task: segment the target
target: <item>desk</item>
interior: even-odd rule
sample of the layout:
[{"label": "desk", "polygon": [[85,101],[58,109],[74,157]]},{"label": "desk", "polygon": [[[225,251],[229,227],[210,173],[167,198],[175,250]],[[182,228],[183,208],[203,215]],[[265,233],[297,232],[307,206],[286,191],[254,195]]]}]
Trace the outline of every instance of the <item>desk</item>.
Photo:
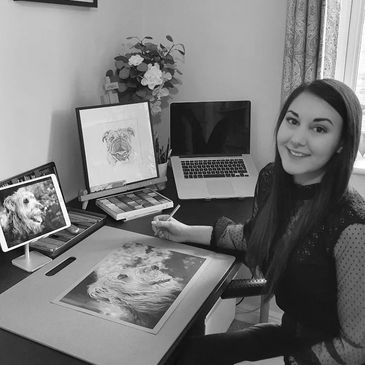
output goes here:
[{"label": "desk", "polygon": [[[176,218],[188,224],[212,224],[216,218],[222,215],[226,215],[236,220],[241,220],[245,219],[249,216],[251,209],[251,199],[235,200],[203,201],[178,201],[172,176],[169,174],[169,182],[167,188],[162,193],[174,200],[175,204],[179,203],[183,206],[176,214]],[[66,364],[77,365],[86,364],[84,362],[16,335],[10,333],[4,330],[0,330],[0,363],[5,364]],[[192,319],[187,327],[182,329],[180,336],[175,343],[161,360],[159,364],[167,364],[171,363],[174,352],[188,331],[203,321],[205,317],[221,294],[227,282],[231,279],[238,269],[239,265],[235,263],[227,272],[223,280],[220,281],[204,304]],[[11,264],[11,260],[22,253],[22,248],[6,253],[0,253],[0,292],[4,291],[29,275],[29,274],[17,268]],[[123,223],[114,221],[113,219],[108,217],[107,223],[108,225],[143,234],[151,235],[152,231],[150,226],[151,216],[147,216],[138,219]],[[88,208],[90,210],[100,211],[91,201]],[[77,205],[77,200],[69,203],[74,206]]]}]

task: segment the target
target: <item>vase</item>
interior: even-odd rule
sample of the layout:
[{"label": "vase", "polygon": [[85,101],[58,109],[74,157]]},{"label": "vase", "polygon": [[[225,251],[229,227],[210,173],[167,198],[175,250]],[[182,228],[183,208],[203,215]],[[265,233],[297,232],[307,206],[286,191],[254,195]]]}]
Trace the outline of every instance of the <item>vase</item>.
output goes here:
[{"label": "vase", "polygon": [[[158,165],[159,177],[166,177],[167,173],[167,169],[168,163],[166,162],[164,163],[159,163]],[[158,184],[157,185],[157,189],[160,190],[164,190],[166,187],[166,181]]]}]

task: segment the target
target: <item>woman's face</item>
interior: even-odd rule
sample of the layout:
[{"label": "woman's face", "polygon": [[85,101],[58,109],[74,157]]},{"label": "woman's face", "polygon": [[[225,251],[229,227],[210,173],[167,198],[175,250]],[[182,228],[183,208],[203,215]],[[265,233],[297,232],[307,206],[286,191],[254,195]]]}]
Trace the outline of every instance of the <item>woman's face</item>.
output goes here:
[{"label": "woman's face", "polygon": [[343,121],[339,113],[330,105],[325,101],[317,96],[307,92],[303,92],[290,105],[286,114],[280,125],[277,136],[277,145],[284,170],[289,174],[293,176],[294,180],[297,184],[305,185],[320,182],[323,176],[325,171],[325,166],[335,152],[340,151],[340,144]]}]

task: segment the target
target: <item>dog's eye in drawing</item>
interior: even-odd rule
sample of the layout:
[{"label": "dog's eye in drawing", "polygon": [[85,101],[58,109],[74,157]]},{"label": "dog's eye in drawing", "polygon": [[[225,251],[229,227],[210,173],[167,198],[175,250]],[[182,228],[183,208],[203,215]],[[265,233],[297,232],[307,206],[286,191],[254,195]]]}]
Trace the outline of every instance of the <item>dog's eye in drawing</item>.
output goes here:
[{"label": "dog's eye in drawing", "polygon": [[119,274],[117,277],[118,280],[122,280],[128,278],[128,275],[124,274]]},{"label": "dog's eye in drawing", "polygon": [[152,265],[151,268],[153,270],[159,270],[159,267],[156,265]]},{"label": "dog's eye in drawing", "polygon": [[29,199],[28,198],[24,198],[23,201],[24,204],[28,204],[29,203]]}]

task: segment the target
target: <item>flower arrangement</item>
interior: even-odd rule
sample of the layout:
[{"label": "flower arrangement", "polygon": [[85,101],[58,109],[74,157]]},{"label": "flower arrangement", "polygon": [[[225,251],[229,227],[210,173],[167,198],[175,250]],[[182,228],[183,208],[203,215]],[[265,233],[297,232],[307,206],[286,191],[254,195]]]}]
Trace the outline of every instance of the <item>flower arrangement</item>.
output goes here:
[{"label": "flower arrangement", "polygon": [[151,109],[151,114],[155,115],[161,112],[161,105],[162,99],[167,99],[170,95],[171,90],[180,82],[175,77],[175,73],[182,74],[178,69],[174,57],[177,53],[185,56],[185,47],[182,43],[175,44],[171,36],[167,34],[166,38],[169,43],[167,46],[160,44],[158,45],[150,41],[154,38],[147,36],[141,39],[135,36],[125,38],[128,40],[137,40],[131,46],[129,52],[115,57],[115,71],[111,70],[107,71],[106,75],[118,93],[119,101],[124,100],[128,102],[149,100]]}]

